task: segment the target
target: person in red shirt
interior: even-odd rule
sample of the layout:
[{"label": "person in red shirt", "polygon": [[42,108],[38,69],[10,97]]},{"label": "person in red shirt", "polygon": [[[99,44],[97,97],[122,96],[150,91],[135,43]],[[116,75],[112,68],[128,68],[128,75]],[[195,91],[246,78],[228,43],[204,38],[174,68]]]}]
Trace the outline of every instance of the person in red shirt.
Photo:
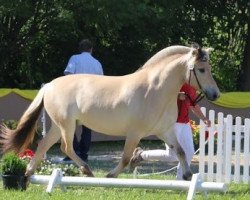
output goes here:
[{"label": "person in red shirt", "polygon": [[[191,127],[189,123],[190,119],[189,118],[189,109],[191,109],[194,114],[200,119],[210,128],[211,122],[202,114],[200,107],[196,102],[197,96],[196,91],[193,87],[188,84],[184,84],[181,89],[179,93],[177,101],[178,111],[178,115],[177,120],[174,127],[176,136],[178,141],[180,145],[183,149],[185,153],[188,164],[190,165],[192,158],[194,154],[194,147]],[[174,162],[179,161],[175,153],[171,147],[170,149],[166,143],[166,150],[151,150],[143,151],[140,147],[136,148],[134,152],[130,162],[130,166],[133,167],[137,166],[142,161],[150,161],[157,160],[170,162]],[[183,175],[181,167],[179,163],[177,167],[177,171],[176,180],[182,180]]]}]

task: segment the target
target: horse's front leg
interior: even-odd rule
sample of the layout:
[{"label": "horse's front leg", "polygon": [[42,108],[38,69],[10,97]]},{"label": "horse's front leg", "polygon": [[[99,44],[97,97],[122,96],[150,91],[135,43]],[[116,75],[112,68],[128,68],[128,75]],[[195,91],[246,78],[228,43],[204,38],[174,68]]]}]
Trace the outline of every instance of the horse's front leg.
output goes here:
[{"label": "horse's front leg", "polygon": [[108,178],[117,177],[122,170],[128,165],[133,154],[134,149],[135,149],[138,144],[140,140],[140,138],[127,137],[126,140],[124,148],[124,151],[121,159],[115,169],[111,170],[107,175]]},{"label": "horse's front leg", "polygon": [[192,176],[192,173],[189,164],[188,165],[186,154],[181,146],[178,141],[176,136],[174,127],[172,128],[164,134],[163,134],[161,139],[163,139],[169,147],[170,148],[172,148],[176,154],[177,157],[180,163],[181,168],[183,173],[182,178],[185,180],[191,180]]}]

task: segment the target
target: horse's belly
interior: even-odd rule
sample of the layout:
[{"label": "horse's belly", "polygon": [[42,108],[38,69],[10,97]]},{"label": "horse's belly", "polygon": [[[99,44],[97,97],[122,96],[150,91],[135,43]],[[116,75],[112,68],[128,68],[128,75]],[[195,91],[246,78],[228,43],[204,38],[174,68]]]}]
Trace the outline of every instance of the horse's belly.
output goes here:
[{"label": "horse's belly", "polygon": [[119,117],[117,116],[103,115],[99,114],[98,116],[87,116],[83,118],[85,119],[80,122],[91,129],[92,130],[101,133],[114,136],[125,136],[127,133],[127,121],[124,117],[120,116]]}]

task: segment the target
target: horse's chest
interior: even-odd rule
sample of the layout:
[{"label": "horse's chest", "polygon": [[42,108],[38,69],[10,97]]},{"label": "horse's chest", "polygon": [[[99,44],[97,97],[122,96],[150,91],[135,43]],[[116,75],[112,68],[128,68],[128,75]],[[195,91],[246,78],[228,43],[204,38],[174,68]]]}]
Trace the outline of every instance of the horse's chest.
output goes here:
[{"label": "horse's chest", "polygon": [[160,132],[167,130],[168,130],[169,126],[171,126],[176,122],[177,118],[177,109],[178,108],[174,109],[173,110],[174,106],[171,108],[164,111],[157,121],[155,125],[155,126],[154,130],[155,129]]}]

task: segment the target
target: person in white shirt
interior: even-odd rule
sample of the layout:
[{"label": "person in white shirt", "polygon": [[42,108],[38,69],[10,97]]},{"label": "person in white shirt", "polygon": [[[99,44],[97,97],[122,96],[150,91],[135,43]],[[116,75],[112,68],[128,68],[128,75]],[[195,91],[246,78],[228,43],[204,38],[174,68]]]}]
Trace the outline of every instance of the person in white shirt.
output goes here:
[{"label": "person in white shirt", "polygon": [[[93,45],[91,41],[88,39],[83,39],[79,44],[79,50],[80,54],[72,55],[64,72],[65,75],[74,74],[90,74],[103,75],[103,69],[101,64],[97,59],[92,56],[93,49]],[[78,141],[76,136],[74,137],[73,146],[76,153],[80,158],[86,162],[87,160],[88,162],[88,152],[90,147],[91,141],[91,131],[88,127],[82,126],[82,131],[81,136],[79,141]],[[72,160],[68,157],[64,157],[63,161],[68,161]]]}]

